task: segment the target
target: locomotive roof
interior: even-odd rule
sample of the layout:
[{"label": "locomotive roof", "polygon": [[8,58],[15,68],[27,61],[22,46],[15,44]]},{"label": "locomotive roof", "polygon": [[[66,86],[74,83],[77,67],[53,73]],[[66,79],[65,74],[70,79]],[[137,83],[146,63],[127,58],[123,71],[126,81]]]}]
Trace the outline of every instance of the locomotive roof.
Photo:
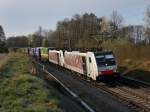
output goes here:
[{"label": "locomotive roof", "polygon": [[100,52],[96,52],[93,54],[98,55],[104,55],[109,54],[113,54],[113,52],[111,51],[102,51]]}]

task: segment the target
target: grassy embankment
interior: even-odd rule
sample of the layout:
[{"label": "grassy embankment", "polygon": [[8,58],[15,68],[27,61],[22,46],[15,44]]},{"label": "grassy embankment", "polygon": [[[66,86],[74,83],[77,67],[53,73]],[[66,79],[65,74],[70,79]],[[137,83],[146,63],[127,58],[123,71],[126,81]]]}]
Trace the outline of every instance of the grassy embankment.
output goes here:
[{"label": "grassy embankment", "polygon": [[32,65],[28,58],[23,55],[19,54],[10,54],[6,56],[1,60],[0,61],[0,72],[1,70],[0,79],[0,112],[62,112],[62,107],[61,109],[59,98],[55,95],[55,91],[52,89],[48,89],[45,82],[42,80],[30,74],[30,70]]},{"label": "grassy embankment", "polygon": [[104,48],[106,49],[113,50],[113,51],[116,56],[119,66],[119,71],[120,73],[133,78],[148,82],[150,83],[150,45],[134,45],[126,41],[122,40],[120,40],[113,42],[107,42],[103,44]]}]

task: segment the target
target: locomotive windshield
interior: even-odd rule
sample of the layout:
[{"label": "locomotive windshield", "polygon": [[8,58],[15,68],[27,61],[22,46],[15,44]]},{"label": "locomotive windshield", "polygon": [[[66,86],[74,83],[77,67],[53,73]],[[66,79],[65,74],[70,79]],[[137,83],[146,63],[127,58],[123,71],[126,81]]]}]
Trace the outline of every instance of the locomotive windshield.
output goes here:
[{"label": "locomotive windshield", "polygon": [[115,59],[112,52],[108,52],[110,53],[97,53],[95,54],[96,60],[98,66],[109,66],[116,65]]}]

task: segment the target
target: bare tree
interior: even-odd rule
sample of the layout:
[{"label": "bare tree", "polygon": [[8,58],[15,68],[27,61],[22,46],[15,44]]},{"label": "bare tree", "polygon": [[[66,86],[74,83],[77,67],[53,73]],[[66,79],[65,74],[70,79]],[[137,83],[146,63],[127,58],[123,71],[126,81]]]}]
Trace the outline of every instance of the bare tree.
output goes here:
[{"label": "bare tree", "polygon": [[110,23],[111,29],[111,33],[112,39],[120,37],[120,35],[119,37],[120,31],[123,25],[123,18],[117,11],[113,11],[111,17]]},{"label": "bare tree", "polygon": [[146,11],[145,22],[146,20],[146,24],[149,28],[150,26],[150,4]]},{"label": "bare tree", "polygon": [[150,43],[150,4],[146,11],[146,15],[144,19],[145,19],[146,23],[146,29],[145,33],[146,39],[146,43]]},{"label": "bare tree", "polygon": [[111,23],[115,31],[116,30],[117,30],[121,28],[122,26],[123,21],[123,17],[121,15],[120,16],[118,12],[114,10],[112,13],[111,18]]},{"label": "bare tree", "polygon": [[96,34],[92,35],[92,37],[96,40],[97,44],[97,48],[101,48],[102,50],[102,43],[108,39],[109,39],[110,35],[110,25],[108,21],[107,21],[105,17],[103,17],[99,19],[99,23],[96,24],[98,24],[100,28]]}]

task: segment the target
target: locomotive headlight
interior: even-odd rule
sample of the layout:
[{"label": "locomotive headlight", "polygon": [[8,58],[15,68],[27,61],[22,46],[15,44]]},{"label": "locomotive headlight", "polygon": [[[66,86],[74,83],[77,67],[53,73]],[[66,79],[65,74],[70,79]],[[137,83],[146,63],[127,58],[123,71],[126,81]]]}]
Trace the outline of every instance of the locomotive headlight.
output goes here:
[{"label": "locomotive headlight", "polygon": [[114,67],[113,72],[117,72],[117,71]]}]

